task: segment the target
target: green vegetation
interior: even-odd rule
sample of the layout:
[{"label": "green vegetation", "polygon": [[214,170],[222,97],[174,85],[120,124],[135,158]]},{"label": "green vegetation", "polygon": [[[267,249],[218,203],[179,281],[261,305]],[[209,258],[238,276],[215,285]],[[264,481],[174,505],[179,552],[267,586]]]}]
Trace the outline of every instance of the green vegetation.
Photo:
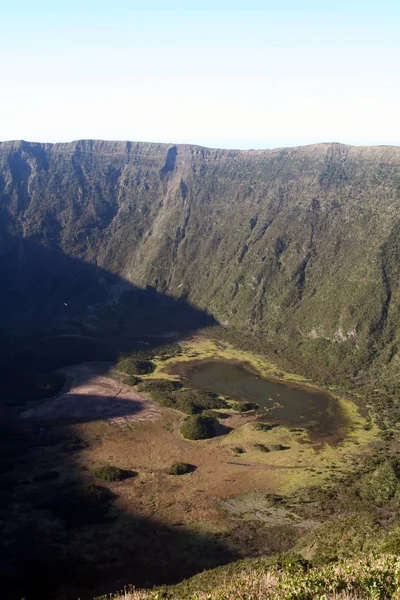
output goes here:
[{"label": "green vegetation", "polygon": [[272,425],[265,423],[264,423],[259,422],[254,424],[253,429],[256,431],[266,431],[264,432],[270,431],[273,427]]},{"label": "green vegetation", "polygon": [[129,375],[123,382],[130,386],[134,386],[140,383],[141,379],[137,377],[134,375]]},{"label": "green vegetation", "polygon": [[193,471],[193,465],[186,463],[180,462],[176,462],[171,465],[171,466],[168,471],[168,474],[173,475],[183,475],[189,473]]},{"label": "green vegetation", "polygon": [[239,412],[248,412],[253,410],[257,410],[259,408],[258,404],[251,402],[240,402],[242,403],[238,403],[235,407]]},{"label": "green vegetation", "polygon": [[161,398],[163,394],[167,396],[172,393],[179,389],[183,386],[179,382],[163,379],[148,379],[150,380],[142,381],[138,387],[138,390],[141,391],[149,392],[153,399]]},{"label": "green vegetation", "polygon": [[148,357],[148,360],[156,356],[159,360],[164,361],[180,355],[181,353],[181,348],[179,344],[175,342],[176,343],[166,343],[162,345],[153,348],[146,353],[143,351],[143,355]]},{"label": "green vegetation", "polygon": [[342,561],[322,567],[313,567],[299,557],[287,557],[284,561],[278,560],[274,563],[260,560],[238,562],[234,573],[230,567],[222,567],[212,572],[199,575],[176,586],[152,591],[138,590],[126,591],[123,596],[114,596],[112,600],[160,600],[166,598],[193,600],[235,600],[239,599],[260,600],[266,599],[273,600],[397,600],[399,596],[400,568],[400,557],[389,555],[373,555],[359,559]]},{"label": "green vegetation", "polygon": [[[375,551],[388,551],[395,546],[399,533],[397,528],[398,510],[398,496],[400,488],[399,465],[398,459],[381,460],[374,459],[365,463],[363,475],[348,475],[332,488],[323,490],[313,489],[311,497],[313,502],[317,503],[323,516],[330,518],[305,536],[296,546],[297,550],[312,560],[315,565],[345,557],[349,558],[357,554]],[[386,523],[382,528],[383,517]]]},{"label": "green vegetation", "polygon": [[126,357],[121,359],[117,362],[116,367],[121,372],[131,375],[142,375],[150,373],[154,370],[154,365],[149,361],[142,360],[138,360],[134,355],[130,357]]},{"label": "green vegetation", "polygon": [[105,466],[100,466],[93,469],[92,473],[95,477],[103,480],[109,482],[114,482],[121,481],[124,477],[125,474],[123,470],[117,467],[110,465],[103,465]]},{"label": "green vegetation", "polygon": [[192,440],[201,440],[210,438],[214,437],[215,433],[215,422],[212,418],[206,417],[199,415],[194,415],[186,418],[186,419],[181,427],[181,433],[184,438]]},{"label": "green vegetation", "polygon": [[229,413],[221,412],[215,410],[205,409],[207,410],[203,410],[202,415],[216,419],[225,420],[223,419],[227,419],[231,418]]},{"label": "green vegetation", "polygon": [[184,412],[191,413],[200,413],[205,410],[222,409],[227,407],[226,402],[215,394],[199,390],[183,390],[178,394],[176,396],[176,403],[178,408]]},{"label": "green vegetation", "polygon": [[281,444],[271,444],[270,446],[270,450],[273,451],[281,451],[287,449],[288,447]]},{"label": "green vegetation", "polygon": [[256,443],[255,445],[254,443],[254,448],[259,451],[267,453],[268,452],[270,452],[270,448],[269,447],[265,445],[260,443]]},{"label": "green vegetation", "polygon": [[399,465],[391,461],[386,461],[381,464],[371,473],[366,474],[360,481],[357,487],[357,490],[362,500],[367,503],[371,503],[377,506],[383,506],[397,495],[399,497],[400,493],[399,470]]},{"label": "green vegetation", "polygon": [[181,383],[169,380],[163,380],[153,379],[142,382],[138,387],[139,391],[144,391],[148,393],[152,399],[162,405],[170,408],[174,408],[188,414],[197,414],[214,409],[226,408],[227,403],[215,394],[201,390],[183,389]]}]

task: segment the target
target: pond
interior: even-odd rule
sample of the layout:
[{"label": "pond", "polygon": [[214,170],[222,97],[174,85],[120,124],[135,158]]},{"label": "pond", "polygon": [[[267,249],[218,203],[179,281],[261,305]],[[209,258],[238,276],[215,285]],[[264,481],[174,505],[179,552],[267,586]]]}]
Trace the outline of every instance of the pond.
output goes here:
[{"label": "pond", "polygon": [[257,413],[259,417],[269,421],[287,425],[291,427],[301,427],[307,430],[311,440],[335,445],[346,437],[346,419],[337,399],[329,394],[310,387],[264,378],[250,370],[241,364],[216,360],[208,360],[174,364],[171,372],[178,374],[192,387],[216,393],[237,400],[256,403],[259,407]]}]

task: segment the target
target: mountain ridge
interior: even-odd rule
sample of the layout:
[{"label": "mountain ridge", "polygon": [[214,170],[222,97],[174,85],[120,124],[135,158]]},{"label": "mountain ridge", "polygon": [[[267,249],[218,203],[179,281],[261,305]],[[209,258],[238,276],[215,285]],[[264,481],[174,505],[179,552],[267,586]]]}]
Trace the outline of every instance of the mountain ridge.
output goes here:
[{"label": "mountain ridge", "polygon": [[[130,151],[131,147],[148,146],[153,146],[157,148],[168,148],[173,146],[179,148],[190,148],[211,151],[244,154],[257,154],[278,152],[283,150],[288,151],[304,149],[321,148],[335,146],[362,150],[387,149],[399,149],[400,146],[391,144],[378,144],[374,145],[358,144],[349,144],[342,142],[333,141],[329,142],[318,142],[307,144],[301,144],[293,146],[278,146],[271,148],[250,148],[246,149],[217,147],[191,143],[171,142],[138,141],[134,140],[107,140],[99,138],[81,138],[65,142],[38,142],[29,140],[21,139],[6,140],[0,141],[0,146],[9,149],[16,149],[20,147],[38,147],[60,149],[70,146],[75,148],[81,146],[80,150],[91,146],[93,151],[101,152],[105,146],[110,146],[114,148],[120,147],[124,150]],[[93,147],[98,147],[98,149],[93,150]]]}]

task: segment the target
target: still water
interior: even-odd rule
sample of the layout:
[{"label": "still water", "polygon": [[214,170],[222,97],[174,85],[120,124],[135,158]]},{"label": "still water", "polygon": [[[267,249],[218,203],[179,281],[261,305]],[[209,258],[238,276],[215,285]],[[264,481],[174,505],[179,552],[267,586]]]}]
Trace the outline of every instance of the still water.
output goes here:
[{"label": "still water", "polygon": [[312,440],[336,444],[345,438],[346,421],[337,399],[329,394],[309,387],[289,384],[283,382],[266,379],[252,372],[243,365],[215,360],[188,363],[186,367],[180,368],[181,374],[190,386],[230,397],[234,399],[258,404],[260,417],[266,416],[265,420],[284,424],[294,427],[304,427]]}]

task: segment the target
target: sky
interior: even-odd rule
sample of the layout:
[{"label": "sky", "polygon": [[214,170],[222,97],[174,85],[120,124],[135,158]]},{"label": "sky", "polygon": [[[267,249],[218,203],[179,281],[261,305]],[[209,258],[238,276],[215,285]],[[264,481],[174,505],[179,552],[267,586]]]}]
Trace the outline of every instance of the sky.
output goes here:
[{"label": "sky", "polygon": [[268,148],[334,141],[357,145],[400,145],[400,1],[323,0],[243,2],[204,1],[68,0],[41,1],[37,0],[0,0],[0,140],[21,139],[44,142],[58,142],[79,139],[101,139],[185,143],[224,148]]}]

